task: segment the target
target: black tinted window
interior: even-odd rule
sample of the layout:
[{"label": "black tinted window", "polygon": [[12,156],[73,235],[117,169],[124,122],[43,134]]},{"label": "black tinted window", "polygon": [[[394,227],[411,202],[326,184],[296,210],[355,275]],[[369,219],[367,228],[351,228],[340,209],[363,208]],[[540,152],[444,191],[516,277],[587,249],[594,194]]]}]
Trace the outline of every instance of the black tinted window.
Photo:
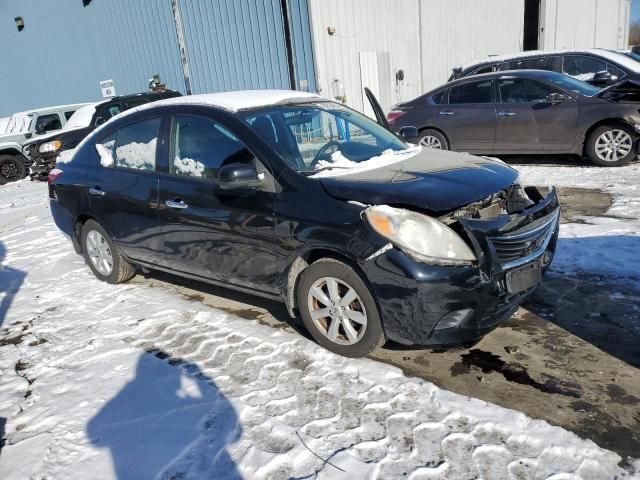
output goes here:
[{"label": "black tinted window", "polygon": [[104,123],[112,117],[122,112],[123,110],[121,104],[113,104],[107,105],[101,107],[98,111],[96,118],[96,124],[99,125]]},{"label": "black tinted window", "polygon": [[593,79],[595,73],[607,70],[607,63],[594,57],[575,55],[569,55],[564,57],[563,66],[563,73],[570,75],[581,80],[587,81]]},{"label": "black tinted window", "polygon": [[552,70],[552,57],[539,57],[537,58],[525,58],[506,62],[501,70],[514,70],[529,69],[548,70]]},{"label": "black tinted window", "polygon": [[65,119],[68,120],[69,120],[69,118],[76,112],[74,111],[68,111],[64,113]]},{"label": "black tinted window", "polygon": [[485,65],[473,71],[472,75],[474,75],[486,73],[490,73],[495,71],[495,66],[493,65]]},{"label": "black tinted window", "polygon": [[236,137],[223,127],[209,119],[189,116],[178,116],[174,118],[172,130],[172,144],[170,160],[170,170],[172,174],[203,178],[217,178],[217,174],[220,167],[227,164],[241,162],[247,162],[253,159],[253,155],[249,151]]},{"label": "black tinted window", "polygon": [[493,94],[492,83],[491,79],[486,81],[474,82],[452,87],[449,94],[449,104],[466,104],[491,103],[493,100]]},{"label": "black tinted window", "polygon": [[502,103],[531,103],[544,101],[549,94],[555,92],[552,88],[535,81],[527,79],[508,79],[499,81],[499,90]]},{"label": "black tinted window", "polygon": [[113,166],[138,170],[151,171],[155,170],[156,146],[161,120],[156,117],[121,128],[96,144],[96,149],[100,158],[101,165],[108,168]]},{"label": "black tinted window", "polygon": [[434,103],[437,104],[441,104],[445,103],[446,95],[445,97],[446,90],[444,90],[434,94],[431,98]]},{"label": "black tinted window", "polygon": [[35,129],[36,132],[55,130],[62,128],[61,122],[58,114],[47,114],[45,115],[41,115],[37,117]]}]

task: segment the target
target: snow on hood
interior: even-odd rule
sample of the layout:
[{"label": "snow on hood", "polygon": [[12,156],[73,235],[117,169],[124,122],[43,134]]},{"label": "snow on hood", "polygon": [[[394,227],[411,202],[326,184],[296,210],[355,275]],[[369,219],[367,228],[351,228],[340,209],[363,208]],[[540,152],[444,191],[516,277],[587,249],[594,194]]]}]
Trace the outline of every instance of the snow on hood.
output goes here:
[{"label": "snow on hood", "polygon": [[0,135],[4,134],[7,126],[9,122],[11,117],[7,117],[5,118],[0,118]]},{"label": "snow on hood", "polygon": [[541,50],[537,50],[522,52],[506,55],[488,56],[482,59],[476,59],[462,66],[463,70],[485,62],[498,62],[521,59],[543,55],[560,54],[590,54],[598,56],[604,59],[618,64],[635,73],[640,73],[640,63],[628,56],[618,52],[601,49],[565,49],[563,50],[551,50],[547,51]]},{"label": "snow on hood", "polygon": [[62,130],[67,131],[86,127],[90,125],[91,121],[96,110],[96,106],[100,103],[93,103],[80,108],[74,112],[65,125]]},{"label": "snow on hood", "polygon": [[12,135],[21,133],[26,132],[29,128],[33,115],[26,113],[18,113],[13,115],[9,120],[6,128],[4,134],[7,135]]},{"label": "snow on hood", "polygon": [[[422,146],[413,146],[403,150],[396,151],[389,149],[382,152],[383,153],[361,162],[355,162],[347,158],[339,151],[332,153],[330,161],[324,160],[319,161],[315,168],[322,171],[310,176],[309,178],[321,178],[332,177],[360,172],[384,167],[412,157],[422,151]],[[324,170],[321,169],[335,167],[335,168]]]}]

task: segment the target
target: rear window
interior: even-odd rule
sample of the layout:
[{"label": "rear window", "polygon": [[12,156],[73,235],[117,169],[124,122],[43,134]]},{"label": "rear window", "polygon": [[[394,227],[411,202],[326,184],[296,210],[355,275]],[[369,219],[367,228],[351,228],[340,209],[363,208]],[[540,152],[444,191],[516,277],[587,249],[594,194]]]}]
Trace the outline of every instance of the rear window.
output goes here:
[{"label": "rear window", "polygon": [[493,103],[493,89],[492,80],[486,80],[484,81],[467,83],[450,88],[449,99],[449,104],[474,104]]}]

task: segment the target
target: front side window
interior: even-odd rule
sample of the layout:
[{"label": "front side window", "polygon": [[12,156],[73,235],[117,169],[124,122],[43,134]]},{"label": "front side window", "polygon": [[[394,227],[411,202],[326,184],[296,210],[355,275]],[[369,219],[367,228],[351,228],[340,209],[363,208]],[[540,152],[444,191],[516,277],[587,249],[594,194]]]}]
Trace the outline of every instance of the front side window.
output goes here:
[{"label": "front side window", "polygon": [[371,119],[342,105],[332,102],[319,102],[292,106],[279,106],[257,112],[248,112],[245,116],[245,120],[254,132],[259,136],[290,166],[299,172],[307,174],[314,173],[321,169],[348,169],[371,158],[406,150],[408,146],[397,137]]},{"label": "front side window", "polygon": [[578,55],[569,55],[564,57],[563,66],[563,73],[564,73],[580,80],[589,81],[593,79],[596,73],[607,70],[607,63],[594,57]]},{"label": "front side window", "polygon": [[177,116],[173,118],[170,163],[170,172],[177,175],[201,178],[217,178],[218,171],[222,166],[232,163],[243,163],[253,160],[253,154],[229,131],[217,123],[207,118],[194,116]]},{"label": "front side window", "polygon": [[45,115],[39,115],[36,120],[35,131],[38,133],[43,133],[52,130],[62,129],[62,125],[58,114],[47,114]]},{"label": "front side window", "polygon": [[485,81],[467,83],[450,88],[449,99],[449,104],[474,104],[493,103],[493,85],[492,80],[487,80]]},{"label": "front side window", "polygon": [[96,144],[96,148],[102,167],[115,167],[146,171],[155,171],[156,155],[156,144],[161,122],[160,118],[154,118],[123,127]]},{"label": "front side window", "polygon": [[502,103],[533,103],[546,101],[547,96],[555,91],[552,88],[530,79],[505,79],[499,81],[499,86],[500,98]]}]

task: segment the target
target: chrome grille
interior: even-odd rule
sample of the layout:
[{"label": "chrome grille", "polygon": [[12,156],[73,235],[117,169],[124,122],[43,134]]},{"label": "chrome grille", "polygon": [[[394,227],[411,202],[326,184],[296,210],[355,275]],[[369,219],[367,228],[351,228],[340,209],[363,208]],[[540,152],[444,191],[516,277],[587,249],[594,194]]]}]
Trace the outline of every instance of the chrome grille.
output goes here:
[{"label": "chrome grille", "polygon": [[555,212],[551,215],[538,220],[520,229],[503,236],[489,238],[495,252],[496,258],[503,268],[508,268],[522,264],[532,260],[543,253],[553,236],[558,220],[559,212]]}]

